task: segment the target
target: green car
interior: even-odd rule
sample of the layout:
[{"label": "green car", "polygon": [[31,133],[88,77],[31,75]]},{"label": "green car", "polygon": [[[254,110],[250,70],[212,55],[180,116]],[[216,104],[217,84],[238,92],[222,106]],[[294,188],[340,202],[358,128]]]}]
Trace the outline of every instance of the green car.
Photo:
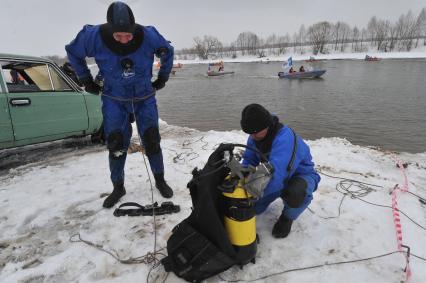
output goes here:
[{"label": "green car", "polygon": [[15,147],[73,137],[91,135],[99,140],[102,136],[102,116],[100,96],[88,93],[83,90],[56,65],[53,61],[36,57],[22,56],[0,53],[0,149]]}]

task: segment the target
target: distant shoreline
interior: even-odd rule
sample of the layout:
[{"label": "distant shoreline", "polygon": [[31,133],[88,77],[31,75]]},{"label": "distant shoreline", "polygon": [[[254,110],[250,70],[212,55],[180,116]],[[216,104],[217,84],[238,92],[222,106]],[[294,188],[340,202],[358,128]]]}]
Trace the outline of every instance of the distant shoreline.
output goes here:
[{"label": "distant shoreline", "polygon": [[190,64],[207,64],[213,62],[222,61],[226,63],[238,63],[257,62],[261,63],[274,62],[282,62],[286,60],[290,57],[292,57],[293,61],[302,61],[304,62],[310,58],[311,56],[320,61],[324,60],[364,60],[366,55],[383,59],[426,59],[426,47],[423,51],[401,52],[373,52],[351,53],[320,54],[320,55],[307,54],[301,55],[294,55],[290,53],[278,56],[268,56],[260,58],[253,56],[240,56],[236,58],[222,58],[203,60],[199,59],[189,60],[176,59],[173,63]]}]

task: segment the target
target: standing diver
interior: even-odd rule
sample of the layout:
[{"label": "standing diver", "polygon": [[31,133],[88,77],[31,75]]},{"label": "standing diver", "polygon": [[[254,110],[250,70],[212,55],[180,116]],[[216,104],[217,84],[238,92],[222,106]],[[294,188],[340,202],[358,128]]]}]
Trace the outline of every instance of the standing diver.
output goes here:
[{"label": "standing diver", "polygon": [[[94,81],[85,60],[86,57],[94,57],[100,74],[104,79],[102,102],[103,123],[109,156],[110,175],[113,186],[113,192],[104,200],[103,207],[109,208],[115,205],[126,192],[124,185],[124,169],[128,148],[132,134],[132,128],[129,122],[129,117],[133,114],[135,118],[138,132],[142,139],[143,143],[157,187],[163,197],[171,198],[174,193],[164,179],[164,168],[162,151],[160,145],[159,121],[155,92],[165,86],[173,65],[173,48],[153,26],[143,26],[135,23],[135,19],[132,11],[128,5],[122,2],[114,2],[109,7],[107,13],[107,23],[99,25],[85,25],[73,41],[65,47],[69,60],[77,74],[86,91],[95,94],[99,94],[100,88]],[[154,54],[161,59],[161,65],[157,79],[151,83]]]}]

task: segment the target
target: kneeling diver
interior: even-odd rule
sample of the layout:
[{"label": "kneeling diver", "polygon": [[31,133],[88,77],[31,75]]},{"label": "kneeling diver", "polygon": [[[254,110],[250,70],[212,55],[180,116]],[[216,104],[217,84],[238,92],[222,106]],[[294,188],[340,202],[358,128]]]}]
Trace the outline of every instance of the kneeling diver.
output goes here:
[{"label": "kneeling diver", "polygon": [[274,170],[272,177],[268,183],[264,184],[262,188],[254,188],[251,190],[256,190],[260,192],[260,199],[255,203],[256,214],[263,213],[269,205],[278,198],[283,199],[284,207],[281,215],[273,227],[272,232],[273,236],[277,238],[283,238],[287,237],[291,229],[292,223],[308,206],[313,198],[313,193],[317,188],[320,178],[314,167],[309,147],[302,138],[296,135],[293,130],[279,121],[278,117],[272,115],[262,106],[258,104],[250,104],[242,110],[241,125],[242,129],[245,133],[250,134],[247,143],[248,148],[244,152],[242,164],[245,166],[257,166],[261,160],[260,154],[249,147],[255,148],[268,157],[268,161],[272,165]]}]

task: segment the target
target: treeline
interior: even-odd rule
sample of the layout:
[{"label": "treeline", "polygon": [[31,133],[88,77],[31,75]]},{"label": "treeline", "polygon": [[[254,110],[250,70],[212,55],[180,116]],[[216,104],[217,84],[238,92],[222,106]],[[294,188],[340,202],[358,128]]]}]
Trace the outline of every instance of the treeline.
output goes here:
[{"label": "treeline", "polygon": [[423,8],[416,17],[410,10],[407,14],[402,14],[396,22],[378,19],[374,16],[370,19],[366,27],[361,29],[356,26],[352,27],[344,22],[331,23],[326,21],[316,23],[306,28],[303,24],[298,31],[291,36],[288,33],[284,36],[273,34],[266,38],[262,38],[253,32],[248,31],[240,33],[235,41],[226,47],[217,37],[206,35],[194,38],[194,47],[177,51],[176,55],[184,59],[189,55],[197,56],[202,59],[207,59],[211,57],[230,57],[235,58],[239,55],[255,55],[261,58],[267,55],[278,55],[286,53],[291,47],[293,52],[302,54],[310,50],[315,54],[324,54],[336,51],[362,52],[374,48],[378,51],[388,52],[395,51],[409,51],[413,48],[417,48],[421,44],[426,45],[426,8]]}]

